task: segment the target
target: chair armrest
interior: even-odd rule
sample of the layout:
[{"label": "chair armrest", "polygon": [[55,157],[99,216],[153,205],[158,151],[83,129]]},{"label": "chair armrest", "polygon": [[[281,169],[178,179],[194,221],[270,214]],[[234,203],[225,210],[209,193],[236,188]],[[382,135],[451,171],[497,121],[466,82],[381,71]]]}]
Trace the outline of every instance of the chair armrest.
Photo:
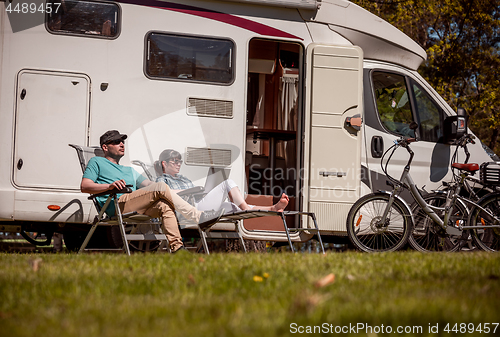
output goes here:
[{"label": "chair armrest", "polygon": [[120,190],[115,188],[115,189],[110,190],[95,194],[90,195],[88,198],[88,200],[90,200],[95,199],[95,198],[100,196],[111,195],[121,193],[129,193],[133,192],[131,188],[129,187],[132,185],[126,185],[126,187],[125,188]]},{"label": "chair armrest", "polygon": [[182,197],[183,196],[198,194],[204,193],[204,187],[200,186],[195,186],[195,187],[187,189],[177,192],[177,195]]}]

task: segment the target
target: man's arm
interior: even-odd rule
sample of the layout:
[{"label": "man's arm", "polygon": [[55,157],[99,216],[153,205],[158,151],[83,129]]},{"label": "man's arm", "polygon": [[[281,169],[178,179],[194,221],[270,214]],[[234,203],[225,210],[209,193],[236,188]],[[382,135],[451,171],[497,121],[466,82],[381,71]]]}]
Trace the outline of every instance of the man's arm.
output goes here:
[{"label": "man's arm", "polygon": [[118,180],[116,181],[111,184],[100,184],[95,182],[90,179],[86,178],[82,178],[81,187],[81,192],[84,193],[95,194],[107,191],[115,188],[120,190],[126,187],[126,182],[123,180]]},{"label": "man's arm", "polygon": [[150,185],[154,183],[153,181],[146,179],[143,181],[142,181],[138,187],[138,188],[142,188]]}]

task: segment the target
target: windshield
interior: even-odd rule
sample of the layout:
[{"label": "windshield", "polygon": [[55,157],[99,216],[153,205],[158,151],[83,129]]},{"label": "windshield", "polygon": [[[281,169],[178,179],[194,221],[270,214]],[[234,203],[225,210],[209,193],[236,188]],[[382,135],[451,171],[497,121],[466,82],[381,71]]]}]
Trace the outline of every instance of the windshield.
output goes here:
[{"label": "windshield", "polygon": [[481,144],[486,153],[490,156],[492,160],[496,162],[500,162],[500,157],[487,146],[482,142],[481,143]]}]

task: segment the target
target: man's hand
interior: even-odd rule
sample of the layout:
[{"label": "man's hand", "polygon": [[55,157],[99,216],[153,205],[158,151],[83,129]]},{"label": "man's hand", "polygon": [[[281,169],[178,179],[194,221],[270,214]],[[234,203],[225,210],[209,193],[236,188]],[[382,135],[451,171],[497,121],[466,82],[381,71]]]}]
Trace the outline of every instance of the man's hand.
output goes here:
[{"label": "man's hand", "polygon": [[123,180],[118,180],[109,185],[109,190],[116,188],[116,189],[121,190],[125,188],[126,186],[126,182],[122,179]]}]

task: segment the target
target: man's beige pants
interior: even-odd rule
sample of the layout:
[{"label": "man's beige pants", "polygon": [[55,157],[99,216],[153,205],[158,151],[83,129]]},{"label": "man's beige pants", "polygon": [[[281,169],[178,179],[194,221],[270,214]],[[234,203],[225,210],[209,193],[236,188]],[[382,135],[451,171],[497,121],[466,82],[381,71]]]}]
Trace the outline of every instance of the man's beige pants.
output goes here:
[{"label": "man's beige pants", "polygon": [[123,213],[135,211],[142,214],[161,219],[163,230],[169,240],[170,248],[174,251],[183,245],[174,210],[178,211],[187,219],[193,221],[198,222],[202,212],[198,210],[171,191],[167,184],[163,182],[157,182],[146,187],[121,196],[118,201],[120,209]]}]

